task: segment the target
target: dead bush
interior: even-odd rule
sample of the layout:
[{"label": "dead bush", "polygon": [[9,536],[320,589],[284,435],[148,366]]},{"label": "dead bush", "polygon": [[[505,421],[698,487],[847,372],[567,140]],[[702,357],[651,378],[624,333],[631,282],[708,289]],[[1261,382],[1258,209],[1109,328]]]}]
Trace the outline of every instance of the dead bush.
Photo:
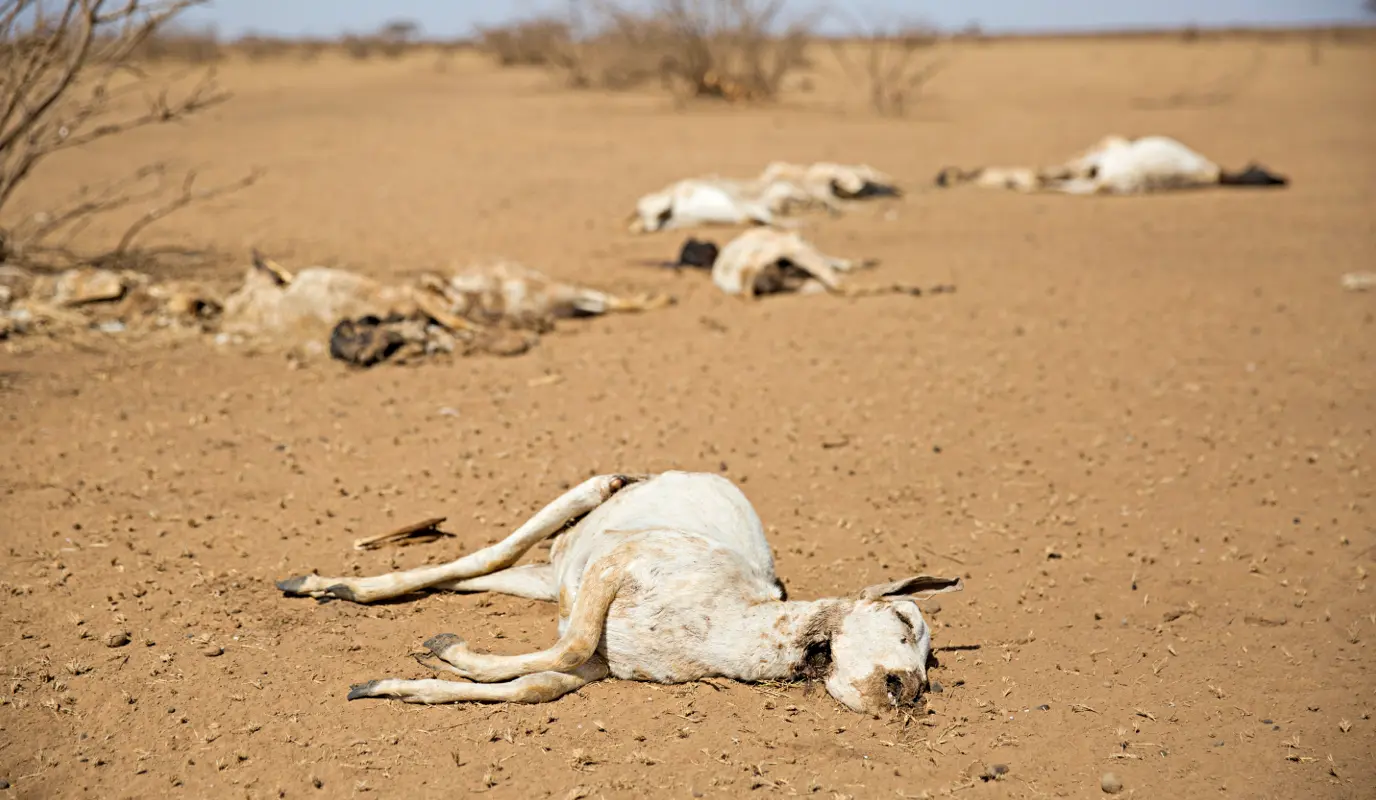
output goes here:
[{"label": "dead bush", "polygon": [[376,32],[365,35],[345,35],[340,42],[345,53],[352,58],[359,60],[366,60],[376,55],[391,59],[399,58],[412,48],[414,37],[420,32],[419,24],[409,20],[396,20],[384,24]]},{"label": "dead bush", "polygon": [[648,21],[667,37],[663,68],[668,78],[690,97],[723,99],[733,102],[756,102],[776,99],[788,75],[809,65],[805,54],[811,39],[811,19],[784,25],[785,0],[658,0]]},{"label": "dead bush", "polygon": [[521,66],[566,68],[570,59],[570,52],[573,46],[573,33],[570,23],[555,18],[539,17],[519,22],[505,27],[479,29],[479,47],[501,66],[512,67]]},{"label": "dead bush", "polygon": [[903,116],[924,90],[927,84],[946,64],[945,58],[934,54],[940,39],[931,28],[920,25],[910,25],[894,32],[879,31],[846,41],[834,41],[832,46],[838,62],[850,79],[863,85],[872,111],[885,116]]},{"label": "dead bush", "polygon": [[223,52],[215,29],[211,25],[201,29],[185,28],[169,25],[166,29],[157,31],[141,43],[132,54],[133,58],[149,62],[175,61],[196,64],[206,64],[223,59]]},{"label": "dead bush", "polygon": [[[188,85],[159,79],[132,66],[144,48],[182,12],[207,0],[164,0],[160,2],[136,2],[132,0],[0,0],[0,219],[8,210],[17,190],[48,157],[141,127],[182,121],[228,99],[209,69]],[[176,180],[166,165],[157,163],[138,168],[128,177],[103,186],[86,186],[64,206],[22,215],[17,223],[0,225],[0,258],[31,261],[50,255],[58,258],[118,262],[131,255],[136,239],[147,227],[190,204],[242,188],[257,180],[257,173],[224,185],[197,189],[193,171]],[[94,257],[76,256],[64,245],[97,214],[133,207],[144,210],[109,251]],[[65,231],[66,241],[53,245],[53,238]]]},{"label": "dead bush", "polygon": [[233,49],[251,61],[275,60],[287,57],[294,51],[300,51],[303,55],[312,50],[312,46],[323,47],[321,43],[292,41],[278,37],[247,33],[233,43]]},{"label": "dead bush", "polygon": [[811,18],[786,24],[785,0],[653,0],[646,11],[608,1],[595,4],[586,19],[543,17],[481,32],[483,48],[502,65],[540,66],[560,71],[570,85],[598,89],[629,89],[657,81],[686,97],[722,99],[733,102],[762,102],[776,99],[788,75],[809,65],[806,54],[811,38]]}]

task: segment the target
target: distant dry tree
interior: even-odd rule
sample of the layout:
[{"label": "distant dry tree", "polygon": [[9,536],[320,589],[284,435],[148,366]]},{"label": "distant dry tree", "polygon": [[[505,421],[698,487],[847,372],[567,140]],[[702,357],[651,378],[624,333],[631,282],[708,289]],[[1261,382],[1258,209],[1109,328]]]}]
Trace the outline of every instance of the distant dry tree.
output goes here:
[{"label": "distant dry tree", "polygon": [[[137,67],[138,53],[178,14],[207,0],[0,0],[0,220],[5,216],[17,190],[47,157],[142,127],[182,121],[228,99],[208,69],[195,84],[177,96]],[[13,225],[0,225],[0,261],[62,254],[64,246],[49,246],[56,234],[66,232],[68,241],[96,215],[144,203],[146,209],[99,261],[121,261],[130,253],[136,237],[152,224],[193,203],[243,188],[257,180],[257,172],[229,184],[198,189],[194,171],[175,177],[164,163],[142,166],[125,178],[102,187],[86,187],[64,207],[31,214]]]},{"label": "distant dry tree", "polygon": [[872,29],[849,41],[839,40],[833,42],[833,49],[842,68],[852,80],[863,84],[871,107],[876,113],[886,116],[904,116],[932,78],[946,65],[945,57],[928,55],[934,52],[939,39],[931,27],[909,23],[902,27]]}]

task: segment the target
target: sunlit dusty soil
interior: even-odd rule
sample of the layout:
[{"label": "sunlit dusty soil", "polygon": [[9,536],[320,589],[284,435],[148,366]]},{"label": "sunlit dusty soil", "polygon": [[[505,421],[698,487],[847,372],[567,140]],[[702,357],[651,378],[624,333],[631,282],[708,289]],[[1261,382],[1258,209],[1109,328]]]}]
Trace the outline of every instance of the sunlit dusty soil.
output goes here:
[{"label": "sunlit dusty soil", "polygon": [[[224,179],[264,166],[260,185],[152,228],[147,242],[213,249],[234,259],[204,275],[231,284],[254,245],[286,264],[334,263],[386,277],[506,255],[561,277],[615,289],[672,291],[679,305],[649,314],[570,322],[519,359],[473,358],[362,371],[223,350],[196,340],[0,350],[0,591],[0,775],[15,797],[466,797],[913,797],[957,790],[962,797],[1095,797],[1110,770],[1134,797],[1370,797],[1376,778],[1374,453],[1376,294],[1343,292],[1341,274],[1373,267],[1376,228],[1376,49],[1283,42],[1079,42],[964,44],[905,120],[867,114],[862,90],[825,71],[768,110],[674,109],[662,96],[567,93],[538,73],[494,70],[475,56],[225,64],[220,75],[237,97],[187,126],[152,129],[49,161],[19,205],[28,211],[160,156]],[[912,714],[869,719],[799,686],[595,684],[548,706],[419,706],[343,699],[350,682],[425,674],[407,655],[436,632],[457,631],[478,647],[517,653],[554,641],[554,608],[508,597],[432,595],[376,608],[284,598],[272,580],[305,571],[370,573],[447,559],[497,540],[569,485],[600,471],[719,470],[740,484],[767,523],[782,577],[795,598],[840,594],[919,570],[966,575],[966,591],[929,604],[943,690]],[[752,174],[772,159],[865,161],[901,177],[910,196],[805,220],[805,234],[830,253],[882,259],[875,278],[958,285],[956,294],[919,298],[773,298],[750,306],[719,295],[701,274],[677,275],[639,263],[675,255],[680,234],[631,238],[621,222],[638,194],[692,173]],[[1044,197],[928,188],[941,166],[1058,161],[1110,132],[1171,134],[1232,167],[1256,158],[1294,181],[1284,192],[1212,191],[1134,199]],[[353,539],[438,514],[457,538],[361,554]],[[999,781],[971,779],[973,763],[1008,766]],[[92,244],[119,233],[115,218],[85,232]],[[133,641],[107,648],[103,636],[123,629]]]}]

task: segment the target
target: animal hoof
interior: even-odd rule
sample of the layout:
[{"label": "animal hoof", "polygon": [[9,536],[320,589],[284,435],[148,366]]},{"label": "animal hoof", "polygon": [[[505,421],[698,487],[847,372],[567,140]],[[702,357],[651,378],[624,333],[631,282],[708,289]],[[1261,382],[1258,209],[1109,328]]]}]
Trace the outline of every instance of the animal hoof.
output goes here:
[{"label": "animal hoof", "polygon": [[304,588],[310,576],[298,576],[275,582],[276,588],[288,595],[300,595],[307,594]]},{"label": "animal hoof", "polygon": [[357,597],[351,588],[344,584],[336,584],[326,588],[325,592],[329,595],[339,599],[357,603],[361,602]]},{"label": "animal hoof", "polygon": [[352,685],[346,699],[350,701],[374,696],[374,691],[379,682],[377,679],[360,684]]},{"label": "animal hoof", "polygon": [[442,633],[431,638],[424,642],[423,646],[432,653],[437,656],[441,656],[444,651],[451,647],[464,647],[465,643],[461,636],[450,633]]}]

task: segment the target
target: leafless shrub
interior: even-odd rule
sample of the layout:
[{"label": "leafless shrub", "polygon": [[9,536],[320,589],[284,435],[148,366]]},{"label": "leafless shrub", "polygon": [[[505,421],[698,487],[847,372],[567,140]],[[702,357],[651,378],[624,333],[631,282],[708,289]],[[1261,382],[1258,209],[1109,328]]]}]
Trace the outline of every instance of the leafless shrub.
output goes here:
[{"label": "leafless shrub", "polygon": [[876,113],[886,116],[903,116],[928,83],[947,64],[943,56],[926,56],[934,51],[940,39],[930,27],[910,25],[894,31],[875,30],[857,40],[834,41],[832,46],[838,61],[850,79],[864,85],[870,106]]},{"label": "leafless shrub", "polygon": [[[209,70],[175,97],[172,87],[133,67],[143,47],[180,13],[207,0],[63,0],[0,0],[0,215],[7,211],[16,191],[47,157],[141,127],[182,121],[229,99]],[[136,237],[148,226],[197,201],[239,189],[256,181],[256,173],[222,186],[196,190],[194,172],[182,177],[180,193],[167,200],[167,166],[156,164],[136,170],[130,177],[103,187],[85,189],[61,208],[28,215],[17,225],[0,227],[0,259],[40,260],[44,254],[65,252],[65,245],[49,245],[53,237],[64,230],[70,237],[88,224],[94,215],[139,204],[148,208],[105,256],[118,260],[131,254]]]},{"label": "leafless shrub", "polygon": [[801,20],[785,25],[785,0],[653,0],[647,10],[634,10],[609,0],[595,3],[586,20],[573,13],[567,21],[554,17],[534,18],[502,28],[481,30],[482,47],[502,65],[540,66],[560,71],[571,86],[605,89],[627,89],[658,81],[687,97],[723,99],[734,102],[761,102],[775,99],[789,74],[807,66],[806,50],[811,39],[811,20]]},{"label": "leafless shrub", "polygon": [[384,24],[375,33],[364,35],[346,35],[341,40],[341,45],[347,55],[358,60],[366,60],[377,54],[390,59],[400,58],[413,46],[413,40],[420,29],[419,24],[408,20],[396,20]]},{"label": "leafless shrub", "polygon": [[134,59],[152,62],[175,61],[196,64],[205,64],[221,60],[223,53],[216,31],[212,26],[197,29],[168,25],[146,38],[131,54]]},{"label": "leafless shrub", "polygon": [[808,65],[806,51],[811,38],[811,19],[784,25],[785,0],[658,0],[651,18],[667,28],[672,46],[664,63],[665,72],[688,96],[718,98],[734,102],[753,102],[775,100],[788,75]]},{"label": "leafless shrub", "polygon": [[323,42],[289,40],[279,37],[262,35],[254,33],[246,33],[233,42],[232,48],[250,61],[276,60],[287,57],[295,51],[301,54],[303,60],[311,60],[325,47]]},{"label": "leafless shrub", "polygon": [[479,47],[503,66],[563,67],[567,62],[573,46],[573,34],[571,26],[568,22],[552,17],[537,17],[518,22],[505,27],[479,29]]}]

